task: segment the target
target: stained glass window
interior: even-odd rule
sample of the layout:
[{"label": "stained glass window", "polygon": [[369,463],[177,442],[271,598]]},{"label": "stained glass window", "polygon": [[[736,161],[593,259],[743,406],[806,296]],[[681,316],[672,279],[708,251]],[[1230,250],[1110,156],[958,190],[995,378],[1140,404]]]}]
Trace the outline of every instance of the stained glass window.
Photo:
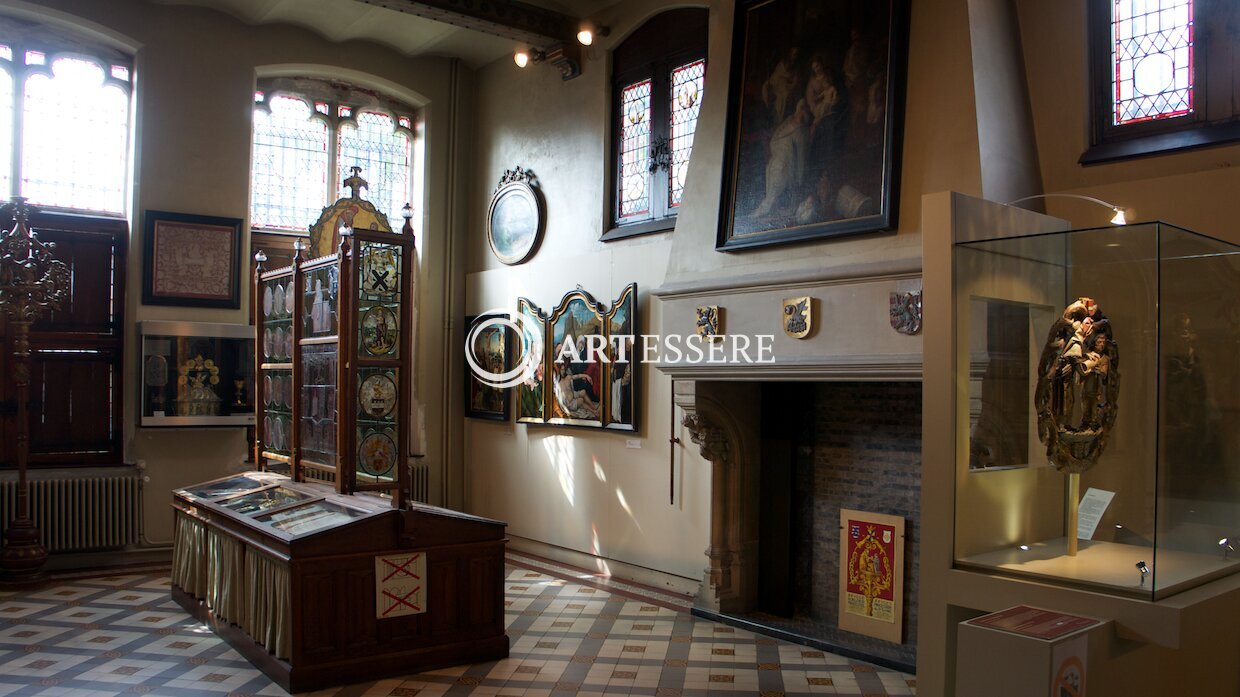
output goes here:
[{"label": "stained glass window", "polygon": [[685,191],[686,176],[704,89],[709,11],[703,8],[681,8],[662,11],[644,23],[612,50],[611,158],[609,162],[609,229],[602,236],[603,241],[672,229]]},{"label": "stained glass window", "polygon": [[1114,125],[1182,116],[1194,113],[1194,31],[1193,0],[1112,0],[1111,26],[1112,38]]},{"label": "stained glass window", "polygon": [[106,78],[104,67],[95,61],[72,57],[61,57],[51,61],[50,72],[33,72],[25,79],[20,188],[22,195],[39,205],[107,213],[123,213],[126,207],[130,100],[128,92]]},{"label": "stained glass window", "polygon": [[[388,217],[389,224],[398,230],[402,222],[401,209],[409,200],[412,145],[409,135],[396,129],[391,116],[370,110],[362,110],[357,113],[356,123],[344,122],[340,128],[337,163],[337,185],[349,176],[349,167],[360,166],[369,185],[366,198]],[[340,195],[346,195],[342,188]]]},{"label": "stained glass window", "polygon": [[252,224],[258,227],[305,231],[318,217],[326,203],[324,193],[326,189],[329,166],[329,128],[322,119],[312,118],[313,111],[310,104],[300,99],[278,95],[269,99],[269,109],[254,109],[254,138],[252,168]]},{"label": "stained glass window", "polygon": [[10,192],[12,188],[11,174],[13,153],[12,126],[14,115],[14,78],[6,71],[0,70],[0,192]]},{"label": "stained glass window", "polygon": [[[369,185],[363,195],[385,215],[393,229],[399,230],[403,222],[400,210],[417,195],[418,148],[413,111],[364,89],[333,82],[304,78],[261,81],[255,94],[251,221],[254,228],[303,232],[317,220],[323,208],[348,193],[341,183],[351,175],[350,167],[358,166]],[[412,221],[417,231],[420,220]]]},{"label": "stained glass window", "polygon": [[682,198],[704,86],[705,61],[700,59],[673,69],[671,76],[671,115],[670,120],[671,168],[668,184],[668,206],[678,207]]},{"label": "stained glass window", "polygon": [[619,218],[626,218],[647,213],[650,207],[648,167],[651,129],[651,98],[652,80],[647,79],[621,89],[620,98],[621,130],[619,187]]}]

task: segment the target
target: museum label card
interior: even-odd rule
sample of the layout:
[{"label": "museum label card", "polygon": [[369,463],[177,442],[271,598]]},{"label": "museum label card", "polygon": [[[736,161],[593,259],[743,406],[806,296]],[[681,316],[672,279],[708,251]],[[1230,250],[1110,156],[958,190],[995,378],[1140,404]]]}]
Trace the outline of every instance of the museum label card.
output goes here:
[{"label": "museum label card", "polygon": [[1087,490],[1080,503],[1078,513],[1078,526],[1077,535],[1078,539],[1092,540],[1100,520],[1116,493],[1091,487]]}]

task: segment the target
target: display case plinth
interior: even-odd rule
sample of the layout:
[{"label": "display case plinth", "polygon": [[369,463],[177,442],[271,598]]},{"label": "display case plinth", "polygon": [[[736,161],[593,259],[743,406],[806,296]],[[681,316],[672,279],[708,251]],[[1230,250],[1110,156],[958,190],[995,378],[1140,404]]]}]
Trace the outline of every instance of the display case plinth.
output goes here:
[{"label": "display case plinth", "polygon": [[1068,556],[1068,539],[1061,538],[1025,545],[1026,549],[1018,546],[975,555],[957,560],[958,567],[983,570],[999,568],[1008,573],[1032,578],[1056,581],[1104,589],[1111,592],[1145,598],[1150,594],[1149,579],[1142,583],[1136,564],[1145,561],[1152,574],[1157,566],[1159,585],[1155,597],[1164,597],[1214,578],[1235,572],[1240,560],[1211,555],[1164,549],[1158,551],[1157,561],[1152,547],[1111,542],[1079,540],[1077,556]]}]

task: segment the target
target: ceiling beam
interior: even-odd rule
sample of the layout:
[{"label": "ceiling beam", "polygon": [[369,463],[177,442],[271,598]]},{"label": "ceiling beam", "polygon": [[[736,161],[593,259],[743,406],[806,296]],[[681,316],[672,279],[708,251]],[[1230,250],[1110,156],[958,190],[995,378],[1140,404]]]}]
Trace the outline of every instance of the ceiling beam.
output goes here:
[{"label": "ceiling beam", "polygon": [[500,37],[535,48],[546,50],[562,44],[567,46],[574,42],[579,20],[571,16],[514,0],[355,0],[365,3]]}]

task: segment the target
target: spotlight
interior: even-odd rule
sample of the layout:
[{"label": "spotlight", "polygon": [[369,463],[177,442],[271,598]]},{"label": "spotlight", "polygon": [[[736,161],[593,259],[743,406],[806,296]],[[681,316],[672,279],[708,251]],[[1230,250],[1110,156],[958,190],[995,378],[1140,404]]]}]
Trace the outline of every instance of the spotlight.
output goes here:
[{"label": "spotlight", "polygon": [[577,39],[582,46],[591,46],[595,37],[604,37],[608,36],[610,32],[610,28],[605,26],[595,26],[589,23],[582,23],[577,34]]},{"label": "spotlight", "polygon": [[1115,225],[1123,225],[1127,224],[1127,214],[1125,209],[1121,207],[1094,197],[1077,194],[1063,193],[1050,193],[1023,197],[1009,202],[1005,205],[1013,205],[1036,199],[1059,198],[1069,198],[1082,200],[1103,206],[1112,210],[1114,215],[1109,222]]},{"label": "spotlight", "polygon": [[1141,560],[1136,563],[1135,567],[1140,573],[1140,585],[1144,585],[1146,578],[1149,573],[1149,568],[1144,560]]},{"label": "spotlight", "polygon": [[530,56],[528,52],[524,50],[518,50],[513,57],[514,62],[518,68],[525,68],[528,64],[530,60]]},{"label": "spotlight", "polygon": [[1219,540],[1218,543],[1219,547],[1223,554],[1224,559],[1227,559],[1230,552],[1235,550],[1229,538],[1225,537]]},{"label": "spotlight", "polygon": [[1109,222],[1115,225],[1126,225],[1127,223],[1126,217],[1124,209],[1118,207],[1114,207],[1115,214]]}]

